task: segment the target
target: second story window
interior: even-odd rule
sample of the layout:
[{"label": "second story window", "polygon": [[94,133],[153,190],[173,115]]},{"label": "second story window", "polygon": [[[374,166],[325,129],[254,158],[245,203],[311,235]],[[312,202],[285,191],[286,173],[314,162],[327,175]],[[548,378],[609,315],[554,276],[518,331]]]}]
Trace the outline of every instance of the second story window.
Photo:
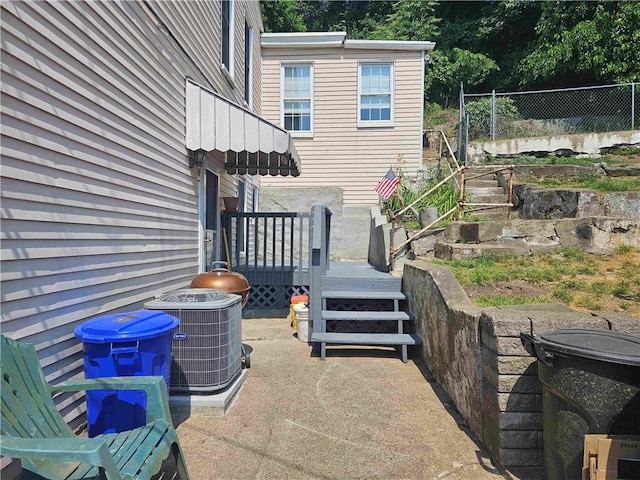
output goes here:
[{"label": "second story window", "polygon": [[245,23],[245,68],[244,83],[245,81],[244,98],[249,109],[252,109],[252,87],[253,63],[252,59],[253,55],[253,29],[249,25]]},{"label": "second story window", "polygon": [[393,63],[359,63],[358,122],[358,126],[393,126],[393,103],[394,99],[393,82]]},{"label": "second story window", "polygon": [[233,30],[234,22],[233,0],[222,0],[222,65],[233,79],[234,49],[234,34]]},{"label": "second story window", "polygon": [[281,100],[282,126],[287,130],[291,132],[296,132],[300,136],[311,136],[313,128],[313,68],[311,64],[298,64],[294,65],[282,65],[282,89]]}]

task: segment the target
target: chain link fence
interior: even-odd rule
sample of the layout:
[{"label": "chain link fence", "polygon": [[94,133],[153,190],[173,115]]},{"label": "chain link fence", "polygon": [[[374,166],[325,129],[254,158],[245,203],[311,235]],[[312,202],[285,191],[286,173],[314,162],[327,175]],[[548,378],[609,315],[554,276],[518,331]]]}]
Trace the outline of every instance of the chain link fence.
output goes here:
[{"label": "chain link fence", "polygon": [[521,92],[474,94],[465,94],[461,85],[460,98],[460,112],[458,138],[459,156],[464,162],[466,155],[466,147],[469,141],[485,141],[515,138],[549,136],[583,133],[592,133],[640,129],[640,83],[631,83],[602,86]]}]

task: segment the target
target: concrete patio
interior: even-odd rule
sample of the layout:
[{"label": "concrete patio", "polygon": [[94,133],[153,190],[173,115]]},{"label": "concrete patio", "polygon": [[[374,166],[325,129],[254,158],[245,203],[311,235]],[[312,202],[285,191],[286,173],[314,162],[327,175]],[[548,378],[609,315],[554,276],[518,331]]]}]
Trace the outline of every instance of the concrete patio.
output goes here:
[{"label": "concrete patio", "polygon": [[412,361],[402,363],[397,352],[390,348],[328,348],[326,362],[310,354],[312,348],[296,339],[286,318],[243,319],[243,342],[253,349],[247,377],[236,399],[224,417],[191,416],[174,418],[191,475],[193,479],[424,479],[502,479],[502,476],[428,371]]}]

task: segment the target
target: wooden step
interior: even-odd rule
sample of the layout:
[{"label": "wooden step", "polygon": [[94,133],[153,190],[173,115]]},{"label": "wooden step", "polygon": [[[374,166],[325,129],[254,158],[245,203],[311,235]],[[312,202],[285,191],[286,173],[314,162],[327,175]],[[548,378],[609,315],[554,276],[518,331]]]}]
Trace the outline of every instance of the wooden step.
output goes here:
[{"label": "wooden step", "polygon": [[328,276],[322,278],[322,286],[323,290],[334,291],[346,290],[353,291],[360,291],[364,290],[375,291],[380,291],[401,290],[402,279],[388,274],[383,278],[355,278],[333,277]]},{"label": "wooden step", "polygon": [[322,319],[329,321],[411,321],[412,317],[408,313],[400,311],[399,312],[391,311],[344,311],[322,310]]},{"label": "wooden step", "polygon": [[379,334],[367,333],[335,333],[327,332],[325,333],[312,333],[310,340],[313,343],[320,343],[321,349],[321,358],[323,361],[326,357],[326,344],[339,345],[365,345],[376,346],[380,345],[389,346],[401,346],[402,361],[406,363],[408,361],[407,350],[407,345],[418,345],[422,343],[422,339],[418,335],[414,334],[383,333]]},{"label": "wooden step", "polygon": [[310,341],[315,342],[332,344],[351,345],[381,345],[390,346],[397,345],[418,345],[422,343],[422,339],[418,335],[414,334],[380,333],[338,333],[327,332],[323,333],[312,333]]},{"label": "wooden step", "polygon": [[349,290],[322,290],[322,297],[326,299],[330,298],[335,299],[351,299],[358,300],[356,299],[366,300],[404,300],[406,297],[401,291],[391,291]]}]

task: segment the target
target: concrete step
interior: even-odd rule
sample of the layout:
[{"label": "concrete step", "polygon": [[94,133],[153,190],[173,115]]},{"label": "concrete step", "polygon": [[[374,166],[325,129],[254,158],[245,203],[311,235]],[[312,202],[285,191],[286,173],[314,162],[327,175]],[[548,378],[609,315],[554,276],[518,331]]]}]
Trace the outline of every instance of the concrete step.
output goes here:
[{"label": "concrete step", "polygon": [[414,319],[407,312],[384,311],[344,311],[322,310],[322,319],[329,321],[410,321]]},{"label": "concrete step", "polygon": [[445,237],[448,242],[461,242],[470,243],[491,242],[497,239],[518,238],[553,239],[558,237],[560,232],[568,231],[572,233],[579,224],[584,223],[584,219],[574,218],[573,219],[551,220],[529,220],[513,219],[509,221],[481,222],[453,222],[448,225],[445,232]]},{"label": "concrete step", "polygon": [[472,221],[484,222],[485,221],[507,221],[509,216],[509,207],[496,207],[496,208],[477,210],[469,212],[468,218]]},{"label": "concrete step", "polygon": [[482,195],[472,196],[470,200],[471,203],[499,203],[503,204],[508,202],[508,194],[498,194],[496,195]]},{"label": "concrete step", "polygon": [[493,187],[498,186],[498,182],[497,181],[492,179],[487,179],[479,178],[477,179],[469,180],[465,182],[466,188],[485,187]]},{"label": "concrete step", "polygon": [[496,195],[505,193],[503,188],[498,186],[492,187],[479,187],[465,188],[465,192],[473,196],[486,195]]},{"label": "concrete step", "polygon": [[381,291],[359,290],[322,290],[322,297],[326,299],[348,299],[359,300],[357,299],[366,300],[403,300],[407,297],[399,290],[395,291]]},{"label": "concrete step", "polygon": [[470,177],[471,177],[479,175],[483,175],[483,176],[479,178],[488,178],[486,179],[494,178],[492,177],[496,174],[490,174],[488,173],[496,169],[488,168],[482,168],[468,167],[466,168],[465,169],[465,176]]},{"label": "concrete step", "polygon": [[434,255],[436,258],[449,261],[454,260],[470,260],[477,257],[489,255],[500,256],[512,254],[522,256],[530,256],[553,251],[559,248],[559,245],[534,245],[515,242],[510,244],[504,243],[501,244],[488,242],[477,244],[449,243],[443,242],[438,242],[434,247]]}]

